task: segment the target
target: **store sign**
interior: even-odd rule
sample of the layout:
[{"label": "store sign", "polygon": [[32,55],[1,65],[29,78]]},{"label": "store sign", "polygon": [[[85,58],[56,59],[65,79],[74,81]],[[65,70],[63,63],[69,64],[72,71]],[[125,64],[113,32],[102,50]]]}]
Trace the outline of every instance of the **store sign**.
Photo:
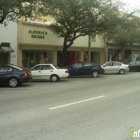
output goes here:
[{"label": "store sign", "polygon": [[38,39],[45,39],[46,34],[47,36],[47,31],[43,31],[35,30],[29,30],[28,33],[31,34],[31,38]]}]

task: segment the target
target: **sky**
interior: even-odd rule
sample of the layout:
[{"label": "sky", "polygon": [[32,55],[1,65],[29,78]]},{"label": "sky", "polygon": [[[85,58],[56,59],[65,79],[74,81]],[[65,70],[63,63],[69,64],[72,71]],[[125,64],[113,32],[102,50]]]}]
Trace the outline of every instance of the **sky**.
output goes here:
[{"label": "sky", "polygon": [[140,8],[140,0],[119,0],[122,2],[128,4],[126,6],[129,11],[130,9],[133,10],[135,8],[133,7]]}]

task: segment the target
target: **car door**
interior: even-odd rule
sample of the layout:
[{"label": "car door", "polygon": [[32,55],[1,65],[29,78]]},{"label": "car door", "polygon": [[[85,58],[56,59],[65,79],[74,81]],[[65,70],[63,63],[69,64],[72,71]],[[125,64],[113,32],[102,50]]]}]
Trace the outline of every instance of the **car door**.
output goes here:
[{"label": "car door", "polygon": [[140,61],[137,61],[137,71],[140,71]]},{"label": "car door", "polygon": [[140,71],[140,61],[136,61],[136,64],[135,71]]},{"label": "car door", "polygon": [[50,76],[54,73],[54,69],[51,65],[47,64],[49,65],[43,65],[42,69],[41,74],[42,79],[50,79]]},{"label": "car door", "polygon": [[136,71],[136,62],[134,61],[130,63],[129,62],[130,70],[131,71]]},{"label": "car door", "polygon": [[42,74],[41,73],[42,69],[42,65],[38,65],[34,67],[31,69],[32,77],[32,79],[42,79]]},{"label": "car door", "polygon": [[0,66],[0,84],[5,84],[3,85],[7,84],[7,73],[8,67],[6,66]]},{"label": "car door", "polygon": [[71,77],[72,76],[80,75],[79,71],[78,70],[82,67],[82,63],[76,63],[70,66],[69,66],[68,70]]},{"label": "car door", "polygon": [[91,75],[93,64],[90,62],[85,62],[83,63],[84,75]]},{"label": "car door", "polygon": [[121,65],[123,65],[119,62],[113,62],[112,65],[112,73],[118,73]]},{"label": "car door", "polygon": [[103,65],[105,73],[112,73],[112,62],[108,62]]},{"label": "car door", "polygon": [[84,73],[83,65],[82,62],[78,62],[80,63],[75,63],[73,66],[73,67],[75,71],[75,75],[79,76],[77,75],[83,75]]}]

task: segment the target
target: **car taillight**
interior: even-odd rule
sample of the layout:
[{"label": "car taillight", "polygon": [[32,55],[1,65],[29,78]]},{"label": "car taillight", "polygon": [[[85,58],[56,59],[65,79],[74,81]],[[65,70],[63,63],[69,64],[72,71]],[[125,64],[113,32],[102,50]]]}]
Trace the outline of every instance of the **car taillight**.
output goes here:
[{"label": "car taillight", "polygon": [[29,76],[29,72],[27,70],[25,73],[24,71],[24,76]]},{"label": "car taillight", "polygon": [[129,70],[130,68],[130,66],[128,65]]}]

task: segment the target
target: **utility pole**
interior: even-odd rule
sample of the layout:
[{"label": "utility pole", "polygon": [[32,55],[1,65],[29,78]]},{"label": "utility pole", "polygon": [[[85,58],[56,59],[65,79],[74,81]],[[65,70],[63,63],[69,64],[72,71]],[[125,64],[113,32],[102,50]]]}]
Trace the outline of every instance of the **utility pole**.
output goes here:
[{"label": "utility pole", "polygon": [[91,49],[90,51],[91,47],[91,38],[89,34],[88,36],[88,61],[91,61]]}]

